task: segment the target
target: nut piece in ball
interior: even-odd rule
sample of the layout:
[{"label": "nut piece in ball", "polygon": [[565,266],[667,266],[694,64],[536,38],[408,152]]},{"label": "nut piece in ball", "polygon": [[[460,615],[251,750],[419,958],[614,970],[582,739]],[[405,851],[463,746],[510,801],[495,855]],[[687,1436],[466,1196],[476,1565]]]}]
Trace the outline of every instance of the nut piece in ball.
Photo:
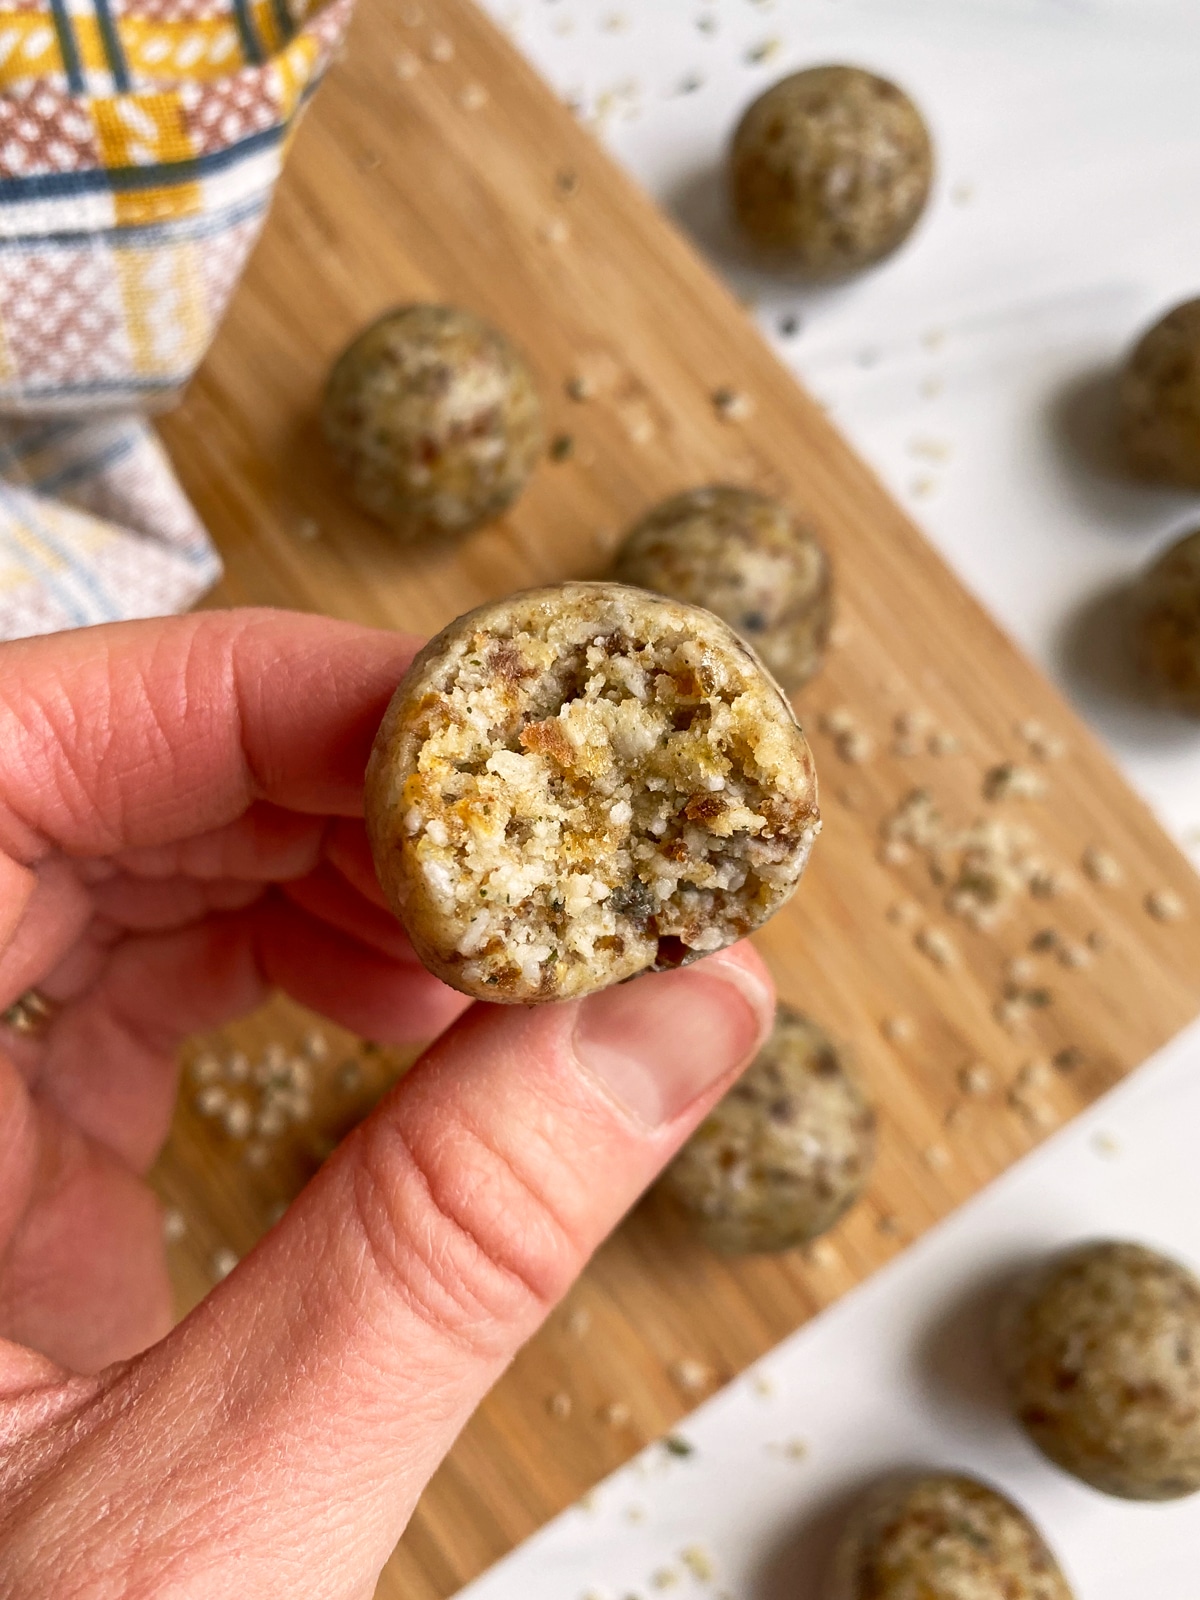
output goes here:
[{"label": "nut piece in ball", "polygon": [[1174,308],[1143,335],[1129,358],[1121,378],[1119,394],[1121,434],[1127,459],[1135,471],[1146,477],[1193,488],[1200,488],[1200,299],[1189,300]]},{"label": "nut piece in ball", "polygon": [[931,1473],[894,1478],[879,1485],[851,1516],[837,1548],[824,1600],[1074,1600],[1073,1592],[1039,1530],[1018,1506],[983,1482],[961,1474]]},{"label": "nut piece in ball", "polygon": [[1146,678],[1163,699],[1194,715],[1200,715],[1200,528],[1179,539],[1156,560],[1134,591],[1138,662]]},{"label": "nut piece in ball", "polygon": [[714,1249],[733,1254],[785,1250],[826,1232],[862,1193],[870,1172],[875,1146],[875,1116],[838,1046],[815,1024],[789,1006],[779,1005],[772,1034],[747,1072],[717,1105],[664,1174],[660,1185],[692,1215],[702,1236]]},{"label": "nut piece in ball", "polygon": [[1001,1326],[1000,1356],[1015,1414],[1035,1444],[1062,1468],[1107,1494],[1135,1500],[1170,1500],[1200,1490],[1200,1281],[1180,1263],[1136,1243],[1089,1241],[1058,1256],[1020,1287]]},{"label": "nut piece in ball", "polygon": [[342,353],[329,376],[322,408],[323,431],[359,505],[406,540],[464,533],[500,515],[520,494],[543,449],[541,409],[534,381],[523,359],[501,333],[468,311],[420,303],[392,310],[365,329]]},{"label": "nut piece in ball", "polygon": [[614,578],[690,603],[706,606],[752,644],[784,689],[791,693],[813,676],[822,663],[833,613],[829,561],[817,537],[778,502],[749,490],[724,485],[691,490],[666,500],[635,525],[616,554]]},{"label": "nut piece in ball", "polygon": [[485,1000],[528,1003],[574,998],[649,969],[677,966],[729,944],[766,922],[795,889],[819,825],[812,755],[782,693],[749,649],[711,613],[616,584],[568,583],[485,605],[454,622],[421,651],[393,698],[377,737],[367,772],[367,824],[380,883],[426,966],[456,989]]},{"label": "nut piece in ball", "polygon": [[914,227],[926,203],[932,179],[933,159],[930,135],[916,106],[896,84],[858,68],[835,65],[806,69],[780,81],[749,106],[733,137],[730,172],[733,207],[744,232],[761,249],[810,280],[835,279],[876,263],[897,249]]}]

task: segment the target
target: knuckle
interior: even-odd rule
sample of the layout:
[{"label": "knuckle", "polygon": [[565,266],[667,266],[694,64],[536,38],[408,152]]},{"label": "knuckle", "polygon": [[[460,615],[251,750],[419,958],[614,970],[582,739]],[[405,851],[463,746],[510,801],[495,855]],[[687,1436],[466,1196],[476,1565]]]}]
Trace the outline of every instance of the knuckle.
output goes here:
[{"label": "knuckle", "polygon": [[582,1265],[587,1250],[556,1213],[543,1182],[533,1181],[487,1137],[451,1116],[433,1134],[406,1129],[397,1118],[382,1117],[362,1126],[362,1142],[353,1167],[353,1207],[369,1262],[424,1321],[447,1340],[489,1357],[506,1352],[547,1313]]}]

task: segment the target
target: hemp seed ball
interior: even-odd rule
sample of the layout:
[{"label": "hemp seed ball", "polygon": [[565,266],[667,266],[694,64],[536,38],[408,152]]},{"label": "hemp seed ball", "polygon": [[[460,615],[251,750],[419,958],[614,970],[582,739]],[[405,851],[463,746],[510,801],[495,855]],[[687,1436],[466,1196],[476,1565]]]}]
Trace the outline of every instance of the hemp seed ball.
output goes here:
[{"label": "hemp seed ball", "polygon": [[856,67],[832,65],[806,69],[781,80],[751,104],[734,134],[729,175],[734,211],[742,228],[756,246],[811,280],[835,279],[876,263],[896,250],[914,227],[927,202],[933,171],[932,143],[922,116],[907,95],[892,82]]},{"label": "hemp seed ball", "polygon": [[501,333],[468,310],[417,303],[388,312],[361,332],[342,353],[329,375],[322,408],[322,429],[359,505],[405,540],[461,534],[499,516],[520,494],[544,448],[541,408],[534,380],[524,360]]},{"label": "hemp seed ball", "polygon": [[701,1234],[712,1247],[730,1255],[789,1249],[825,1233],[861,1195],[869,1176],[875,1148],[875,1116],[842,1052],[819,1026],[789,1006],[780,1003],[772,1034],[742,1078],[720,1101],[664,1174],[660,1185],[692,1215]]},{"label": "hemp seed ball", "polygon": [[819,825],[814,768],[809,748],[782,693],[750,649],[711,613],[611,583],[565,583],[485,605],[454,622],[424,648],[395,693],[375,741],[365,783],[367,824],[380,883],[424,964],[450,985],[477,998],[513,1003],[556,1001],[584,995],[648,969],[676,967],[737,940],[765,922],[794,892]]},{"label": "hemp seed ball", "polygon": [[1200,1490],[1200,1281],[1180,1263],[1139,1244],[1103,1240],[1080,1245],[1057,1256],[1021,1286],[1001,1322],[1000,1357],[1015,1414],[1035,1444],[1061,1468],[1107,1494],[1134,1500],[1171,1500]]},{"label": "hemp seed ball", "polygon": [[1178,305],[1149,329],[1136,344],[1122,375],[1119,392],[1121,434],[1128,461],[1141,476],[1200,489],[1200,297]]},{"label": "hemp seed ball", "polygon": [[719,485],[686,491],[663,502],[633,527],[617,553],[613,575],[617,580],[708,608],[751,643],[785,690],[791,693],[815,675],[822,662],[833,614],[829,561],[819,540],[780,503],[751,490]]},{"label": "hemp seed ball", "polygon": [[1200,528],[1179,539],[1156,560],[1136,588],[1135,599],[1137,611],[1137,652],[1143,673],[1161,695],[1192,715],[1200,715]]},{"label": "hemp seed ball", "polygon": [[958,1473],[931,1473],[893,1478],[879,1485],[853,1513],[836,1548],[825,1600],[1074,1600],[1073,1592],[1047,1543],[1029,1517],[1003,1494],[981,1481]]}]

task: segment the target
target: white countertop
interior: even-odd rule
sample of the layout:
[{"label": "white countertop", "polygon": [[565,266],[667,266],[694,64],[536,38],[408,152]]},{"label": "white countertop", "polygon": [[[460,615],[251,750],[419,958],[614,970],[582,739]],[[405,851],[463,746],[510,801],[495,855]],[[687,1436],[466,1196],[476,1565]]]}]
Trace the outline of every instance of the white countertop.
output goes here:
[{"label": "white countertop", "polygon": [[[1140,329],[1176,301],[1200,293],[1200,7],[1195,0],[485,0],[549,79],[757,308],[763,330],[995,616],[1066,690],[1167,825],[1200,861],[1200,726],[1138,705],[1107,684],[1119,648],[1105,600],[1169,540],[1200,522],[1200,499],[1125,481],[1105,448],[1104,382]],[[661,1587],[685,1600],[817,1600],[820,1562],[847,1491],[899,1463],[958,1467],[991,1478],[1034,1511],[1085,1600],[1195,1600],[1200,1498],[1165,1506],[1134,1506],[1102,1498],[1042,1461],[1007,1418],[988,1368],[985,1328],[962,1305],[1012,1260],[1058,1242],[1101,1232],[1141,1238],[1200,1266],[1200,1026],[1125,1084],[864,1286],[788,1339],[760,1365],[706,1405],[681,1429],[696,1453],[681,1460],[655,1446],[472,1587],[471,1600],[645,1600]],[[724,220],[720,168],[729,131],[747,102],[786,71],[828,60],[866,65],[904,84],[932,122],[940,162],[935,197],[918,232],[899,256],[853,284],[823,293],[784,287],[747,266]],[[680,1559],[690,1545],[712,1557],[715,1577],[701,1583]],[[781,333],[787,315],[802,319],[796,336]]]}]

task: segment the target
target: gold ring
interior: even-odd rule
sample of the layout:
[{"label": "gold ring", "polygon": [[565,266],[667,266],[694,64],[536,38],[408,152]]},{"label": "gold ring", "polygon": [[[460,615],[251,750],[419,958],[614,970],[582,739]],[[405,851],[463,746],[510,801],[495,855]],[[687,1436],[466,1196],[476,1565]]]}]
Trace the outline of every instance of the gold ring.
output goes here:
[{"label": "gold ring", "polygon": [[43,1033],[48,1029],[58,1009],[58,1005],[35,988],[30,988],[9,1006],[0,1013],[0,1021],[19,1034],[33,1036]]}]

